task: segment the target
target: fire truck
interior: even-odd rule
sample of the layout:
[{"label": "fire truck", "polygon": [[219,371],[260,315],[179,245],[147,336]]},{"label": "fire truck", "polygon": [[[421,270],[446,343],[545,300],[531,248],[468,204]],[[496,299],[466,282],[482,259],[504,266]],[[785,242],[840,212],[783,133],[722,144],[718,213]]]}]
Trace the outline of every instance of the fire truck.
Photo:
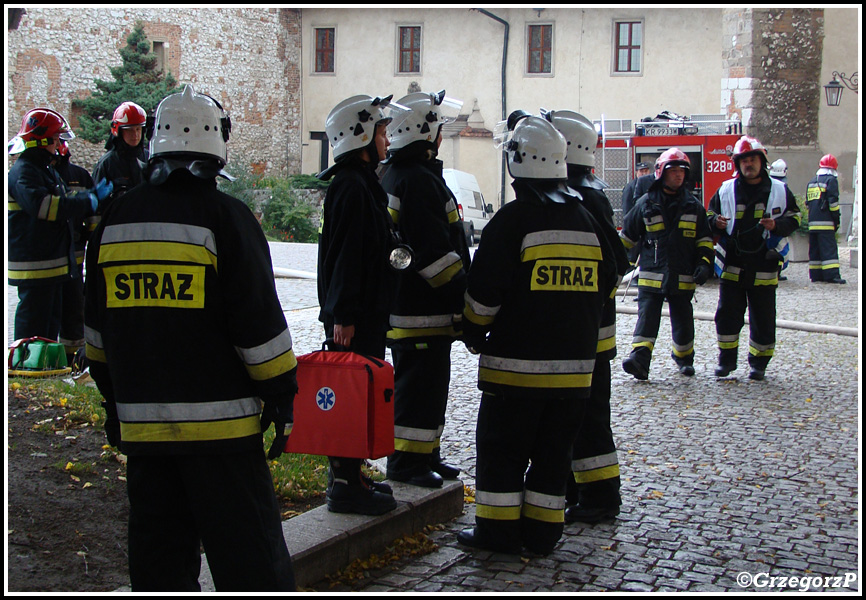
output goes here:
[{"label": "fire truck", "polygon": [[727,119],[722,115],[693,115],[685,117],[664,111],[654,118],[648,118],[632,125],[632,120],[602,119],[595,122],[599,137],[595,174],[605,181],[610,187],[605,191],[614,209],[617,227],[622,225],[622,190],[635,175],[635,165],[641,162],[649,164],[652,169],[656,159],[665,151],[673,147],[679,148],[690,158],[691,166],[688,184],[693,194],[707,206],[712,197],[724,181],[734,176],[734,166],[730,156],[736,142],[741,136],[741,122]]}]

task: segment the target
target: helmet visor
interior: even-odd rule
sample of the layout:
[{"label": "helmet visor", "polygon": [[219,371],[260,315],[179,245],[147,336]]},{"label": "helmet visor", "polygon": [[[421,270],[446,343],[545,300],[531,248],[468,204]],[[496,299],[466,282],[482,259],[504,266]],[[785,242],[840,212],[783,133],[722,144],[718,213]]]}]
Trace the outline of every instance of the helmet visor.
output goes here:
[{"label": "helmet visor", "polygon": [[443,123],[447,123],[455,121],[459,115],[463,105],[463,101],[446,96],[444,96],[439,104],[440,110],[440,119]]},{"label": "helmet visor", "polygon": [[501,149],[511,140],[513,132],[508,126],[508,121],[504,120],[497,123],[494,128],[493,133],[494,147],[497,149]]}]

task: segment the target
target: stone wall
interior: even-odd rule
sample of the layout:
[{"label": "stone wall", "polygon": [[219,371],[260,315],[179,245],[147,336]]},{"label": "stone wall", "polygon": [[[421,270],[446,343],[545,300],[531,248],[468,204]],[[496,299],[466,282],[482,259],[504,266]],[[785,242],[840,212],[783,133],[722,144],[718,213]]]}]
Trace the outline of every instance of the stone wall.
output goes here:
[{"label": "stone wall", "polygon": [[728,114],[738,114],[744,125],[744,132],[758,137],[766,146],[815,147],[818,137],[818,116],[822,90],[819,78],[821,70],[824,34],[822,9],[777,8],[773,9],[725,9],[723,17],[723,58],[722,109]]},{"label": "stone wall", "polygon": [[[16,134],[24,113],[35,106],[48,106],[68,116],[74,128],[78,118],[70,109],[72,99],[87,97],[95,88],[94,79],[114,81],[108,68],[122,64],[119,52],[137,21],[142,21],[149,41],[163,42],[166,66],[181,83],[193,83],[197,90],[219,99],[232,118],[233,128],[229,146],[229,165],[240,163],[254,171],[274,175],[287,175],[301,172],[300,9],[252,8],[131,8],[29,8],[7,29],[7,140]],[[90,170],[104,151],[102,144],[90,144],[78,138],[71,145],[75,161]]]}]

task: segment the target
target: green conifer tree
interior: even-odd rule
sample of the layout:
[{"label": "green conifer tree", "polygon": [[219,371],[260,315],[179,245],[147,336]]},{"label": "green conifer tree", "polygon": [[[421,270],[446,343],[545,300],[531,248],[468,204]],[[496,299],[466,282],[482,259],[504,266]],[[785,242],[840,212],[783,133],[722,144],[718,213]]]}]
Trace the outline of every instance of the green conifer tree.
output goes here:
[{"label": "green conifer tree", "polygon": [[90,98],[73,100],[72,107],[83,109],[84,113],[79,118],[79,127],[76,133],[83,139],[95,143],[106,141],[110,134],[110,123],[115,109],[124,102],[128,101],[136,103],[144,109],[147,114],[152,114],[160,101],[168,95],[180,91],[177,81],[170,72],[164,75],[162,70],[156,69],[157,57],[151,50],[151,45],[144,32],[143,23],[137,22],[134,29],[127,38],[127,45],[119,50],[123,65],[109,68],[114,81],[94,80],[96,90]]}]

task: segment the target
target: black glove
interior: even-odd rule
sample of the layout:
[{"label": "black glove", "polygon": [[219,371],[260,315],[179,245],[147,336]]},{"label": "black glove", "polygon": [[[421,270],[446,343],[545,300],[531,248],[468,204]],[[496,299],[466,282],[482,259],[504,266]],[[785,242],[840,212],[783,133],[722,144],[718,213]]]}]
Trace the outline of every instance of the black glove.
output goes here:
[{"label": "black glove", "polygon": [[294,394],[290,398],[286,398],[279,400],[271,400],[264,403],[261,419],[261,424],[262,432],[266,431],[273,422],[275,431],[275,437],[267,455],[268,459],[273,460],[280,457],[284,451],[288,439],[292,429],[293,421],[293,404]]},{"label": "black glove", "polygon": [[709,278],[711,273],[710,266],[705,264],[700,264],[696,269],[693,276],[695,284],[702,285],[706,283]]},{"label": "black glove", "polygon": [[106,417],[104,425],[104,429],[108,443],[111,447],[119,448],[121,438],[120,423],[117,414],[115,405],[104,402],[100,405],[106,410]]}]

